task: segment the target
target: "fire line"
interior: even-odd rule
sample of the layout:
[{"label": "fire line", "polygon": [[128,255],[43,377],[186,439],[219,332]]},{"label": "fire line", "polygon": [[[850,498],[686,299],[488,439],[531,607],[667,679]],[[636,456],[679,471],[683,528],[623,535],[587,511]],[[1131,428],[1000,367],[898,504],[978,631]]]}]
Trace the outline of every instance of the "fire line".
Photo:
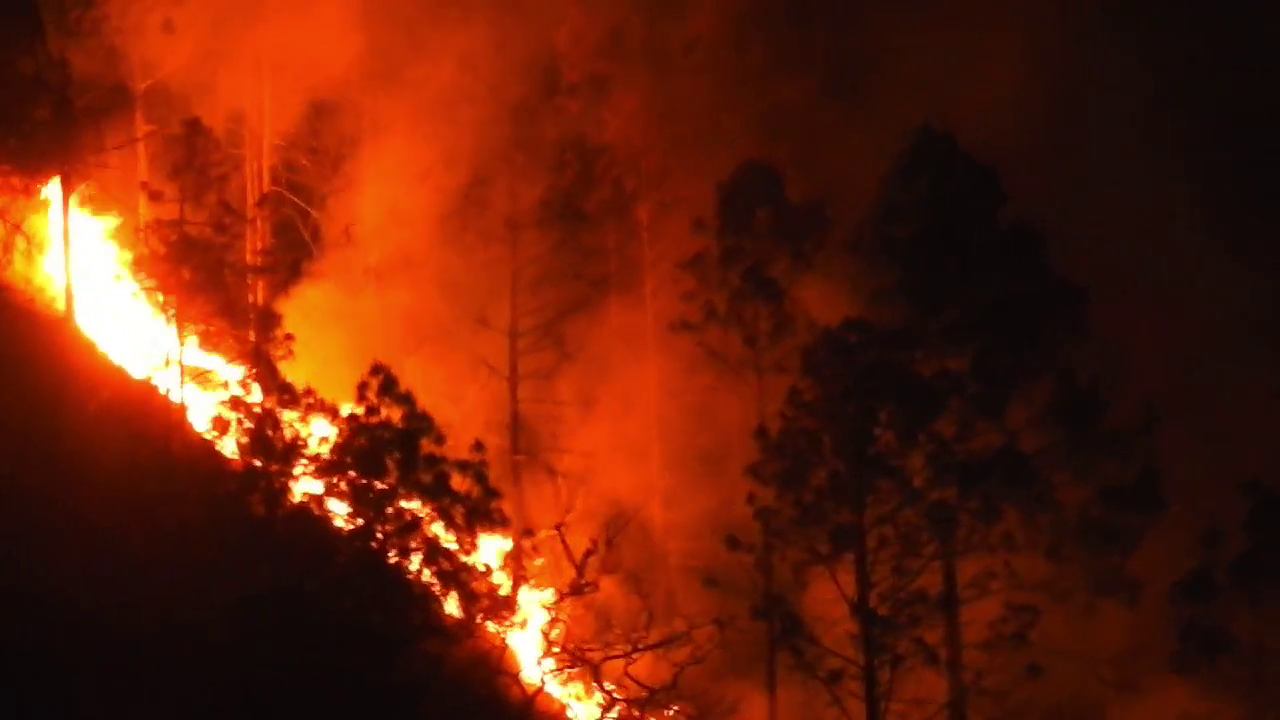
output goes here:
[{"label": "fire line", "polygon": [[[73,194],[70,205],[71,272],[75,290],[75,320],[79,330],[114,363],[136,379],[149,381],[166,399],[184,404],[186,417],[193,430],[215,443],[218,450],[230,459],[237,459],[238,447],[233,433],[219,438],[213,431],[218,417],[234,420],[228,402],[235,396],[256,404],[262,400],[261,389],[248,380],[245,368],[203,348],[198,337],[179,338],[174,322],[152,302],[130,269],[131,255],[114,240],[121,220],[118,216],[89,212]],[[502,640],[518,664],[520,681],[532,690],[538,688],[559,702],[570,720],[600,720],[619,717],[620,708],[610,706],[605,693],[587,683],[564,677],[557,667],[546,631],[552,619],[551,607],[558,597],[555,589],[528,584],[513,589],[513,579],[500,567],[513,546],[513,537],[486,532],[477,539],[475,551],[462,559],[486,574],[504,597],[516,593],[516,610],[510,620],[501,624],[486,621],[485,630]],[[63,237],[62,180],[56,176],[43,185],[41,197],[48,202],[46,243],[32,279],[60,310],[66,278],[62,243],[47,240]],[[311,458],[322,457],[332,446],[338,430],[324,417],[287,417],[305,437]],[[295,502],[325,494],[324,482],[309,474],[307,461],[295,469],[290,493]],[[445,592],[420,565],[420,558],[409,558],[409,568],[440,597],[445,611],[456,618],[463,614],[458,598]],[[410,507],[423,515],[428,530],[446,547],[458,551],[457,541],[427,507]],[[340,529],[351,528],[350,507],[338,498],[324,498],[330,521]],[[195,383],[180,376],[180,367],[190,368],[215,381]],[[175,361],[181,348],[182,366]]]}]

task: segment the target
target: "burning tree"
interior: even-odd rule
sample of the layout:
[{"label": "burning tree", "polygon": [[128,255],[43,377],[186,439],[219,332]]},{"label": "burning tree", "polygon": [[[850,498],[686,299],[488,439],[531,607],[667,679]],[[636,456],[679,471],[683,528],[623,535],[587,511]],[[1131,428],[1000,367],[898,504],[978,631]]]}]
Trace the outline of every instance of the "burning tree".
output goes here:
[{"label": "burning tree", "polygon": [[676,717],[693,718],[710,715],[710,708],[699,705],[684,681],[687,674],[707,661],[719,647],[722,624],[719,620],[692,622],[682,618],[673,622],[657,617],[652,600],[642,590],[620,598],[615,594],[602,598],[602,583],[607,580],[603,560],[631,523],[631,515],[615,515],[580,550],[574,547],[562,522],[553,529],[562,561],[572,569],[568,580],[561,585],[545,634],[557,675],[582,680],[601,697],[601,715],[628,718]]},{"label": "burning tree", "polygon": [[[350,138],[342,130],[339,107],[317,101],[311,104],[297,127],[289,133],[276,156],[272,185],[260,200],[246,207],[243,189],[243,170],[235,127],[224,137],[199,118],[189,115],[155,138],[148,160],[159,168],[159,176],[142,188],[148,207],[135,262],[184,338],[200,335],[205,345],[249,365],[257,381],[272,383],[274,364],[288,353],[289,340],[274,305],[301,277],[307,265],[325,244],[320,224],[326,200],[351,150]],[[244,237],[248,224],[268,223],[272,241],[254,256],[245,252]],[[161,82],[151,92],[152,103],[158,103],[165,87]],[[246,289],[262,284],[261,296]],[[169,103],[181,107],[175,97]]]},{"label": "burning tree", "polygon": [[69,203],[72,192],[83,180],[85,159],[103,149],[95,143],[97,124],[123,107],[127,92],[111,78],[75,76],[74,53],[77,46],[94,37],[98,20],[90,3],[69,2],[21,3],[11,11],[13,36],[4,38],[6,48],[18,51],[11,63],[5,63],[5,85],[15,92],[0,116],[5,163],[27,176],[58,175],[66,192],[62,193],[62,237],[49,239],[62,243],[64,260],[63,307],[66,315],[74,324],[75,310]]},{"label": "burning tree", "polygon": [[615,189],[608,176],[608,150],[574,127],[564,108],[563,89],[553,69],[544,85],[518,107],[517,131],[504,158],[503,176],[476,178],[467,211],[467,222],[494,220],[478,229],[494,241],[486,242],[485,258],[502,268],[502,307],[485,307],[479,323],[502,343],[485,366],[504,383],[506,471],[510,485],[514,521],[522,533],[538,525],[531,517],[526,497],[529,477],[539,465],[559,480],[552,457],[563,452],[553,441],[557,382],[578,347],[579,322],[606,297],[608,285],[608,255],[600,233],[606,206],[615,199]]},{"label": "burning tree", "polygon": [[270,173],[270,185],[265,188],[259,205],[268,229],[268,239],[260,263],[265,283],[263,304],[270,309],[283,295],[301,280],[307,268],[324,250],[328,241],[324,222],[330,199],[340,188],[343,175],[354,153],[357,141],[350,123],[350,108],[339,101],[321,98],[308,102],[297,122],[277,140]]},{"label": "burning tree", "polygon": [[415,397],[386,365],[375,362],[357,384],[355,403],[342,410],[318,398],[313,392],[284,383],[262,404],[238,401],[235,425],[224,423],[220,431],[235,433],[248,478],[260,503],[276,509],[285,492],[310,498],[318,513],[334,515],[353,541],[375,549],[432,588],[450,615],[471,620],[500,620],[510,613],[513,587],[496,585],[491,573],[504,569],[502,554],[488,556],[478,544],[506,536],[510,526],[500,506],[500,495],[490,482],[485,448],[477,441],[461,456],[449,453],[448,440],[433,416],[419,406]]},{"label": "burning tree", "polygon": [[[388,368],[376,362],[359,384],[355,406],[341,412],[307,392],[288,388],[265,405],[245,406],[237,432],[252,494],[262,506],[277,507],[286,485],[302,475],[325,486],[311,501],[317,510],[335,515],[354,541],[374,547],[430,586],[447,614],[504,629],[522,602],[545,602],[545,620],[531,626],[545,649],[531,669],[525,656],[517,670],[531,707],[552,687],[557,701],[576,700],[604,717],[699,716],[687,703],[682,678],[717,649],[720,623],[660,623],[642,597],[629,598],[633,612],[625,624],[583,622],[598,612],[599,595],[605,574],[600,560],[626,527],[626,522],[612,522],[580,552],[573,547],[562,523],[554,529],[561,560],[573,570],[554,592],[511,583],[518,578],[502,553],[487,555],[484,544],[510,537],[510,528],[499,505],[501,498],[489,482],[484,450],[477,442],[462,458],[447,453],[444,433]],[[320,451],[312,444],[318,424],[333,429]],[[500,650],[510,660],[511,648]]]},{"label": "burning tree", "polygon": [[145,187],[155,213],[145,229],[143,243],[135,257],[136,267],[149,279],[154,298],[171,317],[179,342],[177,362],[180,377],[186,378],[184,356],[187,339],[198,336],[209,347],[239,360],[248,359],[243,319],[248,315],[243,290],[247,271],[240,241],[246,219],[231,199],[237,168],[215,133],[198,118],[187,118],[176,133],[164,135],[159,154],[167,187]]},{"label": "burning tree", "polygon": [[493,616],[493,585],[473,565],[461,559],[476,554],[478,538],[485,532],[508,531],[507,519],[500,507],[500,496],[490,483],[484,445],[474,442],[465,456],[455,457],[446,453],[447,438],[434,418],[419,406],[414,396],[384,364],[375,363],[357,385],[355,407],[340,419],[339,431],[326,459],[317,466],[317,475],[326,480],[326,497],[335,498],[349,505],[354,537],[362,539],[448,590],[448,596],[456,598],[463,615],[470,618]]}]

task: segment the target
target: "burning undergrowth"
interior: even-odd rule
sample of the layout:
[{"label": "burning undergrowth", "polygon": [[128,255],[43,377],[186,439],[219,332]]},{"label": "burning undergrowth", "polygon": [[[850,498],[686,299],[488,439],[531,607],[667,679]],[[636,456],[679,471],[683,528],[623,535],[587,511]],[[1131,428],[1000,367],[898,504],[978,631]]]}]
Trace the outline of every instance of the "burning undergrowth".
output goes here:
[{"label": "burning undergrowth", "polygon": [[[57,177],[43,187],[48,213],[23,225],[39,249],[30,263],[16,263],[23,280],[57,308],[69,270],[75,293],[74,318],[80,330],[114,363],[183,407],[188,424],[242,469],[247,488],[261,512],[277,512],[288,503],[305,503],[358,543],[373,546],[410,576],[429,586],[443,613],[460,623],[480,628],[481,649],[512,669],[513,686],[530,707],[557,707],[569,718],[692,717],[697,712],[682,696],[684,673],[706,660],[719,639],[719,624],[674,621],[659,615],[643,593],[627,593],[620,606],[616,593],[602,592],[609,579],[602,560],[627,527],[626,519],[608,523],[599,534],[573,532],[568,517],[548,531],[516,534],[491,477],[485,448],[479,441],[458,450],[437,422],[387,366],[375,362],[357,385],[353,402],[339,405],[290,384],[274,372],[257,372],[204,346],[199,337],[179,331],[171,310],[134,274],[131,255],[114,239],[118,218],[89,211],[72,198],[64,219],[60,183]],[[64,221],[68,223],[69,262],[62,245]]]}]

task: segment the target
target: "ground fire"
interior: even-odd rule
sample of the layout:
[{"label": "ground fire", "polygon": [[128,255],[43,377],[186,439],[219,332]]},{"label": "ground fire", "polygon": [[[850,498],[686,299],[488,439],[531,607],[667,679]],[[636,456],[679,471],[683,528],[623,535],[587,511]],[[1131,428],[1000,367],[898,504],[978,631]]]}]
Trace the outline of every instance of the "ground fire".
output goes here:
[{"label": "ground fire", "polygon": [[[213,431],[220,416],[234,422],[230,402],[233,397],[252,403],[261,402],[262,392],[246,379],[246,369],[202,348],[199,337],[181,338],[181,363],[177,362],[180,341],[173,322],[152,302],[130,269],[129,254],[116,243],[114,232],[120,224],[119,217],[87,211],[73,195],[69,210],[71,259],[76,322],[82,332],[114,363],[137,379],[149,381],[167,398],[184,405],[187,420],[195,431],[217,443],[219,451],[235,460],[238,450],[235,436],[220,436]],[[486,620],[486,630],[504,643],[519,667],[519,680],[528,688],[554,698],[572,720],[618,717],[621,710],[602,690],[589,682],[568,679],[552,656],[557,633],[551,630],[557,590],[528,582],[517,587],[502,562],[513,548],[513,537],[483,533],[463,560],[486,574],[500,593],[508,597],[515,593],[515,612],[503,624]],[[56,305],[61,302],[66,276],[62,242],[46,242],[31,279]],[[288,419],[307,437],[310,456],[321,457],[332,444],[338,430],[327,418],[297,416]],[[62,184],[56,176],[43,187],[42,196],[48,203],[46,240],[63,237]],[[295,502],[325,494],[325,484],[310,475],[306,463],[295,468],[292,495]],[[448,593],[411,558],[407,566],[440,596],[445,611],[456,618],[463,615],[457,596]],[[441,521],[433,520],[430,508],[414,507],[425,518],[425,527],[446,547],[459,550],[458,544]],[[348,528],[350,508],[338,498],[325,498],[325,506],[335,527]],[[204,378],[199,383],[188,380],[196,371]],[[673,717],[674,710],[659,714]]]}]

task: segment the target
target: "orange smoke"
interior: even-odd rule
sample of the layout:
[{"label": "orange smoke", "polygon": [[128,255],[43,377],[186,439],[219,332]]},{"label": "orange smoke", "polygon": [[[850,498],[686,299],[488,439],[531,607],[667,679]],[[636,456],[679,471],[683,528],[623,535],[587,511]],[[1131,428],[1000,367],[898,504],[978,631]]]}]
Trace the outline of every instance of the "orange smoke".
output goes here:
[{"label": "orange smoke", "polygon": [[[228,402],[234,397],[258,404],[263,392],[247,378],[246,368],[203,349],[197,336],[179,337],[176,326],[131,273],[131,255],[115,242],[114,235],[121,218],[89,212],[73,196],[70,205],[71,264],[76,320],[80,330],[114,363],[137,379],[150,381],[167,399],[183,403],[192,429],[217,443],[219,451],[233,460],[239,452],[236,438],[230,435],[219,440],[213,429],[218,416],[238,425]],[[515,589],[513,579],[501,566],[514,544],[511,536],[487,533],[478,537],[474,551],[462,559],[486,573],[502,595],[516,594],[516,610],[510,619],[501,623],[486,620],[486,630],[502,640],[518,664],[520,680],[530,689],[539,689],[559,702],[571,720],[594,720],[617,717],[621,709],[610,706],[607,696],[591,684],[566,677],[553,656],[557,638],[549,630],[557,591],[529,583]],[[325,494],[325,482],[309,474],[309,468],[332,447],[338,431],[326,417],[286,417],[306,439],[310,457],[295,469],[291,488],[294,501]],[[62,242],[49,241],[30,280],[60,307],[66,280]],[[43,187],[42,196],[48,203],[46,240],[63,237],[62,181],[56,176]],[[445,611],[455,617],[463,616],[458,596],[442,588],[416,558],[407,558],[410,570],[441,597]],[[423,516],[425,528],[443,544],[457,553],[460,545],[429,507],[405,505]],[[332,523],[340,529],[351,528],[350,507],[337,497],[324,499]],[[180,373],[184,365],[202,380],[190,381]]]}]

